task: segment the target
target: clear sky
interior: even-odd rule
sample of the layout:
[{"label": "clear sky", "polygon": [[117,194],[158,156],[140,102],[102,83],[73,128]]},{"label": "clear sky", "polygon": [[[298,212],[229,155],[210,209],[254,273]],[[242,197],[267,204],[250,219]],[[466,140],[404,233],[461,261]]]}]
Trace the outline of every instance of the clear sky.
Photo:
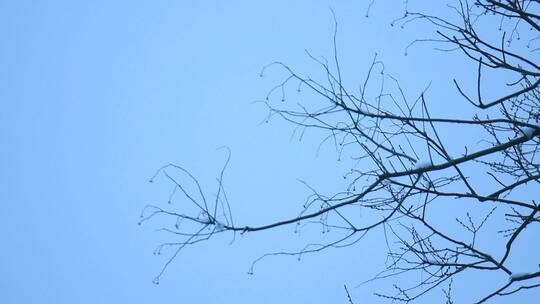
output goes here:
[{"label": "clear sky", "polygon": [[228,246],[229,237],[188,249],[176,259],[157,286],[151,283],[167,258],[151,255],[156,245],[170,237],[154,231],[160,224],[136,225],[143,205],[166,201],[170,188],[167,183],[147,183],[156,169],[169,162],[181,164],[197,175],[210,194],[215,188],[215,179],[226,156],[219,146],[229,145],[233,156],[224,181],[238,222],[257,225],[296,214],[309,191],[299,182],[299,178],[326,192],[339,191],[343,185],[340,176],[349,168],[328,148],[316,153],[321,137],[310,132],[302,142],[291,138],[293,127],[277,119],[262,125],[267,110],[257,103],[283,76],[277,70],[259,78],[261,67],[277,59],[307,73],[317,69],[303,50],[330,57],[332,53],[333,22],[330,7],[334,8],[339,24],[338,43],[348,82],[356,86],[376,54],[412,96],[433,81],[433,92],[445,92],[453,76],[471,77],[474,66],[456,64],[458,55],[433,54],[427,45],[414,46],[407,56],[403,54],[408,42],[427,31],[418,27],[409,31],[389,26],[390,21],[402,13],[401,1],[391,4],[377,0],[368,18],[364,17],[370,1],[54,1],[0,0],[0,10],[0,196],[0,303],[345,303],[343,284],[347,284],[359,304],[382,284],[356,286],[384,267],[384,246],[376,235],[367,237],[358,247],[309,256],[302,260],[280,257],[261,261],[253,277],[246,274],[252,260],[269,251],[297,248],[301,243],[290,227],[271,233],[247,235]]}]

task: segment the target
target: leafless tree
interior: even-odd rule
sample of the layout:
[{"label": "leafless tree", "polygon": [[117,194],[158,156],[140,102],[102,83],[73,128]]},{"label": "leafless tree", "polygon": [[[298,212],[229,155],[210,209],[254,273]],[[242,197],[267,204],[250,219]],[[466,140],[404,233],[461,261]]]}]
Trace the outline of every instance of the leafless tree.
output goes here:
[{"label": "leafless tree", "polygon": [[[378,296],[397,302],[412,302],[432,290],[445,287],[446,302],[451,304],[450,283],[466,271],[489,275],[496,273],[506,276],[505,282],[474,301],[483,303],[498,296],[511,296],[524,290],[540,287],[540,259],[525,272],[518,272],[509,265],[518,239],[526,233],[537,233],[540,207],[535,200],[540,179],[540,164],[538,160],[540,127],[540,67],[537,63],[540,37],[540,1],[459,0],[448,4],[448,15],[438,16],[404,9],[404,15],[391,24],[401,26],[422,22],[436,29],[433,38],[412,41],[433,43],[442,52],[460,52],[468,62],[475,65],[477,82],[472,85],[453,80],[454,88],[462,99],[449,101],[462,108],[458,117],[431,115],[428,89],[410,100],[397,80],[385,72],[383,63],[375,57],[358,89],[345,87],[334,35],[334,58],[328,61],[308,54],[324,73],[323,80],[301,75],[288,65],[276,62],[264,67],[262,75],[275,68],[283,69],[288,76],[268,93],[265,103],[269,110],[269,117],[281,117],[302,130],[315,129],[342,154],[351,156],[353,164],[346,177],[351,183],[343,191],[327,196],[315,190],[295,217],[258,226],[251,226],[235,222],[222,182],[226,164],[218,178],[217,196],[210,201],[194,176],[182,167],[171,164],[159,169],[155,176],[165,176],[175,187],[170,199],[181,193],[194,207],[178,210],[176,205],[148,206],[143,210],[141,223],[162,214],[172,219],[172,226],[163,228],[180,239],[156,248],[173,247],[174,251],[163,271],[185,246],[208,240],[218,233],[253,233],[286,225],[315,224],[338,232],[339,237],[321,244],[309,245],[297,252],[269,253],[297,255],[356,244],[367,233],[376,229],[384,231],[388,250],[387,268],[372,279],[397,278],[412,272],[423,273],[422,279],[414,283],[395,284],[395,290]],[[456,211],[456,223],[462,231],[451,230],[437,220],[441,207],[454,203],[457,199],[467,208]],[[459,146],[440,133],[445,130],[475,136],[476,144],[465,141]],[[507,79],[506,93],[493,97],[491,76]],[[299,105],[286,99],[291,89],[310,95],[310,101]],[[199,193],[192,193],[175,177],[178,172],[191,179]],[[481,242],[482,237],[490,238],[490,245]],[[377,94],[367,93],[375,85]],[[363,210],[364,216],[358,217],[358,209]]]}]

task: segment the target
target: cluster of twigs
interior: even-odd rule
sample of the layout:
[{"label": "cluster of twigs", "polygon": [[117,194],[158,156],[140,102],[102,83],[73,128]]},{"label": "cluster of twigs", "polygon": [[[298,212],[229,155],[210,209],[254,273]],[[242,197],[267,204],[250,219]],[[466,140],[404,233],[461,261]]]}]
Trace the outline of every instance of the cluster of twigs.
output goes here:
[{"label": "cluster of twigs", "polygon": [[[298,216],[260,226],[240,225],[234,222],[222,181],[226,165],[219,176],[216,199],[209,201],[195,177],[181,167],[171,164],[159,169],[156,175],[164,175],[175,187],[170,199],[180,193],[192,204],[193,209],[176,210],[173,205],[162,207],[151,205],[143,209],[142,222],[161,214],[171,217],[175,224],[165,230],[179,237],[180,241],[159,245],[157,252],[166,247],[173,247],[175,251],[155,281],[184,247],[206,240],[219,233],[249,233],[302,222],[314,223],[339,232],[339,237],[325,243],[308,246],[299,251],[271,253],[297,255],[354,244],[368,232],[380,228],[384,230],[388,247],[387,268],[373,279],[381,279],[415,271],[423,273],[423,278],[410,286],[395,286],[396,292],[379,296],[395,301],[410,302],[430,291],[450,282],[461,273],[494,271],[505,274],[508,280],[476,301],[482,303],[496,296],[510,295],[525,289],[540,287],[540,268],[535,268],[526,273],[517,273],[508,264],[519,236],[540,222],[540,206],[534,199],[534,190],[540,180],[540,164],[538,160],[540,125],[540,68],[537,64],[540,27],[540,1],[503,1],[485,0],[470,2],[461,0],[449,6],[451,13],[446,17],[408,11],[392,23],[405,26],[413,22],[427,22],[435,27],[437,36],[429,41],[442,44],[442,50],[460,52],[477,65],[476,93],[472,95],[455,79],[455,89],[472,111],[463,111],[456,117],[431,115],[428,93],[424,91],[416,98],[409,100],[397,80],[385,73],[383,64],[375,57],[362,84],[353,91],[345,87],[337,54],[337,46],[334,38],[335,55],[331,62],[308,55],[323,71],[327,78],[320,80],[302,76],[289,66],[277,61],[264,68],[261,75],[271,68],[282,68],[288,76],[270,91],[265,102],[269,110],[269,117],[278,116],[303,129],[318,129],[333,144],[340,155],[347,152],[355,162],[347,176],[351,184],[343,191],[328,197],[314,190]],[[461,233],[449,230],[438,222],[435,213],[438,205],[452,203],[459,199],[469,204],[467,216],[455,218]],[[482,134],[477,145],[466,145],[463,151],[456,152],[442,131],[450,128],[457,134]],[[490,99],[484,96],[490,82],[485,72],[503,74],[509,81],[506,94]],[[314,102],[299,105],[288,102],[286,97],[291,88],[312,94]],[[191,193],[171,172],[182,173],[190,179],[198,193]],[[478,244],[479,238],[496,232],[497,244],[487,248]],[[375,96],[368,94],[368,88],[376,76],[380,85]],[[358,218],[358,209],[366,210],[377,216]],[[448,303],[452,303],[449,287],[445,293]],[[472,176],[483,178],[479,183]]]}]

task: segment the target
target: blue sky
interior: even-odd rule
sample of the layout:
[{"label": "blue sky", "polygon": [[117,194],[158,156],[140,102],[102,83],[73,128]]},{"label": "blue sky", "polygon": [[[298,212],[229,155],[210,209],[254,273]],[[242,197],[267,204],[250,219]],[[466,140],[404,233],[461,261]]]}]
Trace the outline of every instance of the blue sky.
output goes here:
[{"label": "blue sky", "polygon": [[[428,33],[422,27],[405,30],[388,26],[392,18],[400,15],[401,6],[375,2],[369,18],[363,17],[370,1],[5,1],[0,1],[0,127],[1,201],[0,302],[5,303],[325,303],[344,301],[343,283],[348,285],[359,302],[381,284],[353,288],[383,267],[382,245],[374,234],[353,248],[306,257],[302,262],[282,257],[262,261],[253,277],[246,274],[252,260],[271,250],[297,248],[299,236],[292,233],[293,228],[243,237],[230,246],[228,237],[185,250],[166,272],[159,287],[151,283],[167,258],[152,256],[153,248],[168,236],[153,231],[158,225],[136,225],[140,211],[145,204],[165,202],[170,189],[166,183],[147,183],[157,167],[170,162],[182,164],[200,178],[205,189],[215,190],[215,180],[226,154],[217,148],[226,144],[233,152],[225,183],[237,219],[250,223],[263,223],[295,214],[309,192],[296,179],[302,179],[325,192],[337,191],[344,185],[340,177],[348,168],[329,147],[315,153],[322,137],[309,132],[301,143],[291,137],[293,127],[277,119],[265,124],[266,109],[253,101],[261,100],[282,75],[277,70],[260,79],[259,72],[265,64],[279,60],[307,73],[317,70],[304,51],[331,57],[333,26],[331,6],[339,22],[339,51],[345,63],[344,73],[353,85],[364,75],[375,53],[414,96],[432,80],[432,91],[444,93],[452,76],[470,77],[471,66],[455,64],[458,55],[433,54],[430,47],[417,46],[405,57],[403,51],[413,36]],[[446,105],[438,105],[434,111],[444,111]]]}]

